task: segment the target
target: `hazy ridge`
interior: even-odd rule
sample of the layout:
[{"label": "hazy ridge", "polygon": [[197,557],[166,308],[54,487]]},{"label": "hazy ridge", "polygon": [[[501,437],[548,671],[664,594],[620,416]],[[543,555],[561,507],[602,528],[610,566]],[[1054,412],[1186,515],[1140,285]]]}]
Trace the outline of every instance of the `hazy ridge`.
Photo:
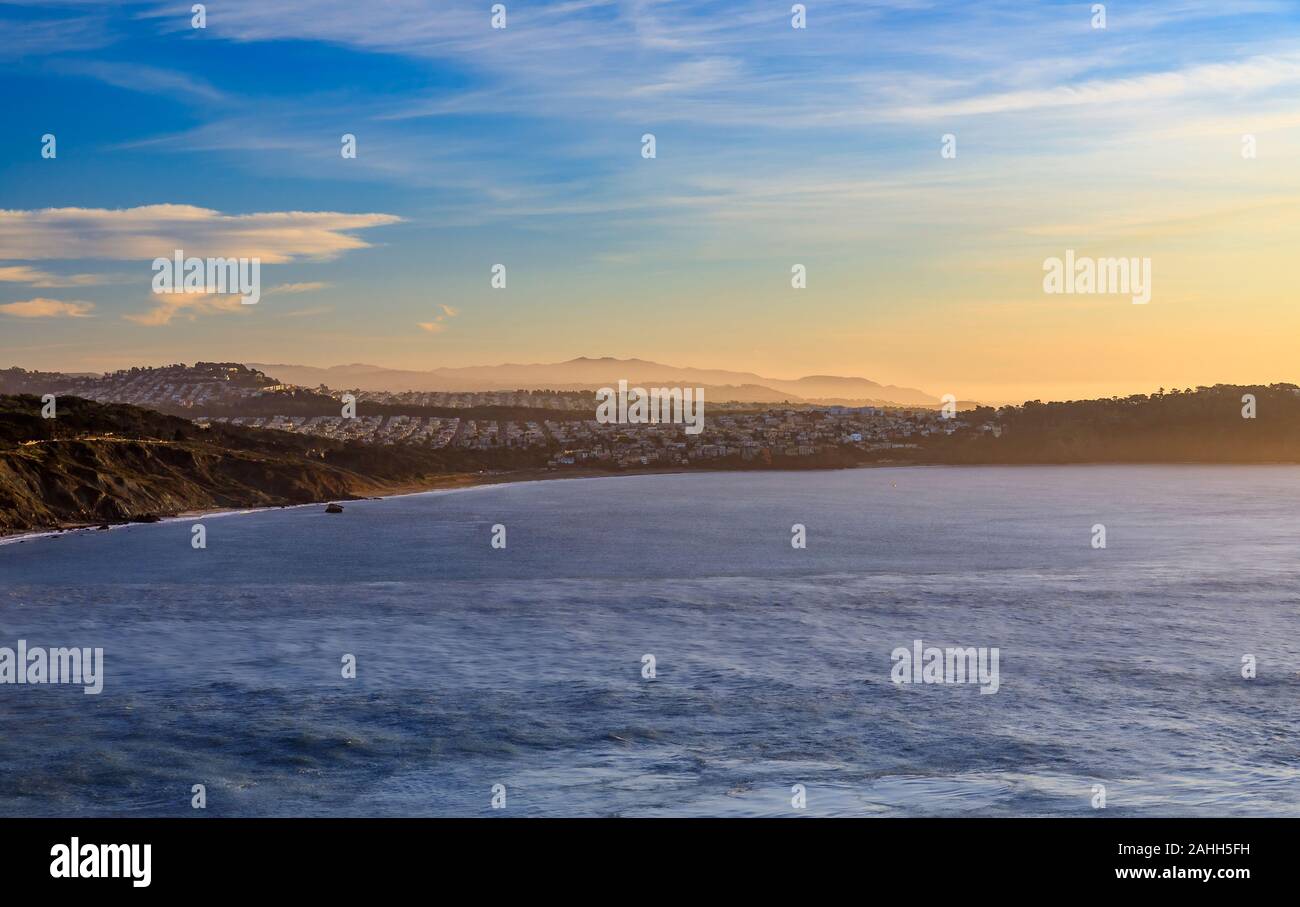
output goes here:
[{"label": "hazy ridge", "polygon": [[494,366],[442,367],[424,371],[392,369],[358,363],[324,368],[281,363],[246,363],[290,384],[381,391],[481,391],[527,389],[584,390],[616,385],[619,380],[641,385],[685,385],[706,387],[706,396],[717,401],[760,402],[789,402],[888,403],[899,405],[937,405],[938,398],[920,389],[881,384],[865,378],[817,375],[790,380],[728,370],[672,366],[641,359],[591,358],[582,357],[559,363],[505,364]]}]

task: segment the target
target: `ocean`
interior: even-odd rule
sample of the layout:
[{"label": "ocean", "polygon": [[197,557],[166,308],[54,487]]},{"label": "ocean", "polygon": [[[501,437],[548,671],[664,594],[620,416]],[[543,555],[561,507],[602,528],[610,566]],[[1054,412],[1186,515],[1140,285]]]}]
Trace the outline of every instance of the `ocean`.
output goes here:
[{"label": "ocean", "polygon": [[[103,692],[87,696],[78,685],[0,684],[0,814],[8,816],[1183,816],[1300,815],[1300,466],[880,467],[876,469],[626,476],[510,484],[347,503],[337,516],[316,505],[33,538],[0,545],[0,645],[103,647]],[[922,645],[998,649],[997,693],[970,683],[893,683],[893,651]],[[793,525],[805,526],[806,548],[791,547]],[[206,549],[191,547],[196,522],[206,529]],[[193,809],[194,785],[204,785],[205,809]],[[492,547],[495,525],[505,526],[505,548]],[[1096,524],[1105,526],[1106,548],[1093,547]],[[1243,657],[1253,656],[1256,677],[1243,677]],[[356,677],[343,677],[345,656],[355,658]]]}]

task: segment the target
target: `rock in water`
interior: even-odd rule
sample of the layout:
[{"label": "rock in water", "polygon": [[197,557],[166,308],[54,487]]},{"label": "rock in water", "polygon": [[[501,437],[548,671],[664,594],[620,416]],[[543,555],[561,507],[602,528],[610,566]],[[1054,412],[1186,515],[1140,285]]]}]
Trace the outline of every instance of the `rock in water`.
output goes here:
[{"label": "rock in water", "polygon": [[342,513],[344,508],[340,505],[335,503],[331,503],[326,506],[325,513]]}]

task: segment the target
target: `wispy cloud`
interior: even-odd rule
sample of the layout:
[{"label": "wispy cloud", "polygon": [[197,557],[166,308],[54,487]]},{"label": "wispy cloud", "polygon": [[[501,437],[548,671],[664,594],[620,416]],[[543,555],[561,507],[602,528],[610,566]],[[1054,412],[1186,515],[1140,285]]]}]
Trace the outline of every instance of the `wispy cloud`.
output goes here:
[{"label": "wispy cloud", "polygon": [[289,311],[277,312],[274,317],[279,318],[293,318],[310,317],[327,314],[333,311],[333,307],[329,306],[319,306]]},{"label": "wispy cloud", "polygon": [[0,313],[11,316],[23,318],[80,318],[91,317],[90,312],[94,307],[94,303],[81,301],[63,301],[40,297],[32,299],[0,305]]},{"label": "wispy cloud", "polygon": [[739,61],[728,58],[717,57],[686,61],[674,64],[656,80],[631,90],[633,94],[646,95],[689,92],[715,87],[739,79],[741,72]]},{"label": "wispy cloud", "polygon": [[93,78],[117,88],[149,94],[173,96],[189,101],[208,103],[221,103],[227,100],[226,95],[202,79],[185,73],[145,64],[84,59],[74,60],[59,59],[51,62],[50,69],[59,74]]},{"label": "wispy cloud", "polygon": [[113,44],[118,37],[111,25],[109,17],[99,10],[79,15],[60,15],[44,17],[0,18],[0,59],[25,57],[95,50]]},{"label": "wispy cloud", "polygon": [[49,288],[89,286],[110,282],[110,278],[103,275],[91,274],[77,274],[62,276],[28,266],[0,266],[0,282],[22,283],[41,288]]},{"label": "wispy cloud", "polygon": [[262,297],[283,294],[296,294],[312,292],[328,288],[333,285],[327,282],[300,282],[282,284],[268,289],[262,293]]},{"label": "wispy cloud", "polygon": [[1042,89],[1002,92],[915,104],[878,111],[881,115],[909,119],[931,120],[942,117],[1025,112],[1046,108],[1075,107],[1085,105],[1123,105],[1183,97],[1248,93],[1300,82],[1300,56],[1274,57],[1258,56],[1242,62],[1201,65],[1125,78],[1096,80]]},{"label": "wispy cloud", "polygon": [[459,313],[458,309],[449,305],[444,304],[439,306],[440,313],[436,315],[432,321],[416,323],[421,329],[429,333],[440,333],[446,330],[447,326],[446,322],[448,319],[456,317]]},{"label": "wispy cloud", "polygon": [[153,327],[170,325],[178,319],[192,321],[202,316],[246,312],[252,307],[242,305],[238,295],[222,295],[206,293],[167,293],[154,295],[154,306],[145,312],[123,314],[123,318],[141,325]]},{"label": "wispy cloud", "polygon": [[151,260],[157,257],[170,257],[174,249],[183,249],[187,255],[260,258],[264,264],[284,263],[299,259],[330,260],[347,251],[368,248],[369,244],[354,234],[358,231],[401,222],[395,215],[294,211],[231,215],[190,205],[162,204],[123,209],[61,208],[34,210],[0,210],[0,260],[79,259]]}]

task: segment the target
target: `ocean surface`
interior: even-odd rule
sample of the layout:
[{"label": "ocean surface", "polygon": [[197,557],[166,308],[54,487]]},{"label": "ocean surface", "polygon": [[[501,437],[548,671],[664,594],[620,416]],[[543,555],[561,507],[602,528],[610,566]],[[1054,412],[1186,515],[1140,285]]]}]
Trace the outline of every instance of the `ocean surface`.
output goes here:
[{"label": "ocean surface", "polygon": [[[0,544],[0,645],[103,647],[104,691],[95,697],[78,686],[0,685],[0,814],[76,816],[1067,815],[1300,815],[1300,467],[1090,467],[916,468],[609,477],[503,485],[350,503],[336,516],[318,506],[206,517],[207,549],[192,549],[190,520]],[[924,645],[999,648],[999,691],[990,695],[969,684],[893,684],[891,651]],[[807,549],[791,547],[792,524],[806,525]],[[192,785],[206,785],[206,810],[192,809]],[[506,526],[506,549],[490,547],[494,523]],[[1256,656],[1258,676],[1242,678],[1242,657]],[[342,677],[343,655],[356,656],[356,679]],[[1106,549],[1091,547],[1096,523],[1106,526]],[[1106,812],[1094,809],[1094,785],[1105,785]],[[491,808],[496,784],[505,785],[505,809]],[[642,676],[645,654],[654,655],[655,678]],[[793,786],[802,784],[807,807],[795,809]]]}]

